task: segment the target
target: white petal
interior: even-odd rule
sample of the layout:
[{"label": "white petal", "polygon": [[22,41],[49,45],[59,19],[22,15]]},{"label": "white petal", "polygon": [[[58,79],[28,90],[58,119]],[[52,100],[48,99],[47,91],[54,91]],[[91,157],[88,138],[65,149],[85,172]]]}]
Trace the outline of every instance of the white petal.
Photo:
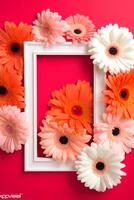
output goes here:
[{"label": "white petal", "polygon": [[[110,147],[106,144],[98,144],[92,143],[90,147],[86,148],[85,147],[83,151],[80,155],[78,159],[75,163],[75,167],[77,171],[78,176],[77,178],[83,183],[85,183],[85,187],[89,187],[90,189],[94,189],[94,190],[103,192],[104,191],[108,188],[113,188],[111,187],[115,186],[121,182],[121,180],[120,182],[122,176],[126,175],[127,174],[120,169],[126,166],[120,162],[124,159],[124,155],[115,153],[113,153],[113,150],[109,148]],[[94,162],[99,161],[99,159],[101,159],[101,163],[103,159],[106,166],[107,165],[106,167],[108,167],[108,170],[104,171],[104,174],[100,175],[99,172],[97,175],[97,168],[94,172],[93,163]],[[91,155],[92,153],[96,156]],[[87,159],[88,157],[88,161],[87,163]]]},{"label": "white petal", "polygon": [[[130,70],[134,64],[134,43],[133,34],[126,28],[120,28],[117,24],[111,25],[113,24],[110,24],[98,30],[98,33],[94,34],[94,36],[89,43],[89,51],[88,51],[91,56],[91,59],[93,59],[93,63],[96,65],[105,72],[109,71],[111,74],[116,74],[121,72],[125,72]],[[112,45],[118,48],[119,48],[119,55],[115,56],[115,59],[114,56],[111,59],[106,52],[106,49],[110,47],[108,46],[113,46]]]}]

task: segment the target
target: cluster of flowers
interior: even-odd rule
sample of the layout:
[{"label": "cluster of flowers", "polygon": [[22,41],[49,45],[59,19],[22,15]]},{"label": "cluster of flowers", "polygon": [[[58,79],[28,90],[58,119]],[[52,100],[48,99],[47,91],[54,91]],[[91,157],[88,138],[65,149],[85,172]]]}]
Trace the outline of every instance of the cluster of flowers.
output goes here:
[{"label": "cluster of flowers", "polygon": [[33,29],[34,39],[39,42],[43,43],[44,45],[48,47],[48,46],[53,45],[59,43],[63,43],[67,41],[70,41],[74,43],[85,43],[89,42],[90,38],[94,35],[95,29],[95,27],[91,20],[87,17],[83,15],[78,14],[69,17],[64,20],[62,20],[62,17],[56,12],[51,12],[48,8],[48,10],[45,11],[45,10],[40,13],[37,14],[37,18],[33,23]]},{"label": "cluster of flowers", "polygon": [[121,182],[121,177],[126,174],[121,170],[125,165],[121,163],[125,157],[125,153],[130,153],[134,145],[134,86],[134,41],[132,33],[126,28],[120,28],[117,24],[113,25],[110,24],[105,27],[103,27],[94,34],[89,43],[89,54],[93,60],[93,64],[98,67],[106,73],[106,79],[105,77],[106,88],[102,92],[104,103],[106,106],[106,112],[102,116],[102,122],[94,125],[94,131],[93,142],[90,147],[85,148],[81,153],[78,158],[75,165],[77,170],[78,178],[81,182],[85,183],[85,186],[98,191],[104,191],[108,188],[115,186]]},{"label": "cluster of flowers", "polygon": [[98,124],[94,124],[94,131],[93,127],[92,111],[93,107],[93,98],[92,89],[89,83],[85,81],[79,81],[75,84],[68,84],[62,87],[59,91],[57,90],[52,93],[52,97],[49,102],[49,109],[45,118],[42,122],[42,126],[39,135],[41,139],[40,144],[46,157],[51,157],[56,160],[66,162],[71,161],[75,161],[75,166],[78,175],[78,179],[91,189],[98,191],[104,191],[108,188],[115,186],[121,182],[121,177],[126,174],[121,169],[125,166],[122,162],[126,153],[129,153],[134,146],[134,68],[134,41],[132,33],[126,28],[120,28],[117,24],[104,27],[95,32],[95,26],[89,18],[78,14],[71,16],[64,20],[61,17],[58,13],[52,12],[49,9],[38,14],[37,19],[33,22],[33,26],[21,22],[18,26],[14,23],[10,22],[5,22],[4,29],[0,29],[0,148],[8,153],[21,149],[21,145],[26,142],[28,135],[28,126],[24,112],[24,97],[23,74],[24,65],[23,60],[23,45],[24,41],[29,41],[33,40],[43,43],[45,47],[59,43],[63,43],[67,41],[74,43],[87,43],[89,54],[93,60],[93,64],[105,72],[107,72],[105,81],[107,88],[102,92],[106,106],[106,111],[102,116],[102,122]]},{"label": "cluster of flowers", "polygon": [[111,24],[104,27],[95,32],[95,27],[88,17],[77,15],[69,17],[64,21],[61,18],[57,13],[53,13],[48,10],[38,14],[38,19],[34,22],[33,31],[36,40],[42,42],[47,46],[61,42],[70,41],[73,43],[87,43],[89,54],[93,60],[94,66],[99,68],[105,72],[107,72],[105,81],[107,88],[102,91],[104,102],[106,105],[106,112],[102,116],[102,122],[94,125],[94,129],[93,131],[92,118],[92,90],[90,85],[85,81],[79,81],[75,84],[68,84],[58,91],[53,91],[49,104],[50,108],[43,122],[40,133],[38,134],[41,138],[41,146],[45,155],[59,161],[75,161],[75,167],[78,175],[78,179],[85,184],[85,186],[98,191],[104,191],[108,188],[112,188],[121,182],[121,177],[127,174],[121,170],[125,166],[122,162],[125,156],[125,153],[129,153],[134,146],[134,91],[133,87],[134,81],[134,54],[134,43],[133,34],[126,28],[120,28],[117,24],[113,25]]},{"label": "cluster of flowers", "polygon": [[48,157],[52,156],[55,160],[62,161],[73,161],[77,159],[77,157],[89,141],[90,141],[92,132],[92,107],[93,105],[92,100],[93,100],[91,87],[88,82],[84,81],[79,81],[75,84],[68,84],[66,85],[58,91],[57,90],[52,93],[52,99],[50,99],[49,104],[50,108],[47,113],[46,120],[43,120],[43,125],[39,134],[41,140],[40,144],[44,150],[44,154]]},{"label": "cluster of flowers", "polygon": [[[23,54],[24,54],[23,47],[25,41],[30,41],[34,40],[43,43],[47,47],[54,44],[58,43],[62,43],[66,41],[66,40],[76,42],[87,42],[94,32],[94,26],[91,21],[87,17],[79,15],[75,15],[74,17],[69,17],[65,20],[61,20],[61,15],[60,17],[58,13],[54,13],[49,10],[43,11],[37,15],[37,20],[34,21],[32,26],[22,22],[17,25],[12,22],[5,22],[4,29],[0,28],[0,148],[8,153],[12,153],[16,150],[21,149],[21,145],[25,143],[27,139],[28,135],[28,126],[25,115],[24,110],[25,105],[24,100],[24,94],[23,73],[24,69]],[[88,141],[86,136],[82,139]]]},{"label": "cluster of flowers", "polygon": [[28,125],[24,111],[25,104],[24,101],[24,95],[23,72],[23,45],[24,41],[28,41],[33,40],[32,27],[25,23],[21,23],[17,26],[14,22],[5,22],[4,29],[0,29],[0,149],[8,153],[13,153],[13,152],[22,148],[22,144],[25,144],[29,133],[28,129]]},{"label": "cluster of flowers", "polygon": [[98,32],[94,34],[89,43],[89,54],[93,60],[93,64],[106,72],[105,84],[106,82],[106,88],[102,92],[104,103],[106,106],[106,112],[102,114],[102,119],[101,123],[94,124],[94,131],[93,142],[90,147],[85,148],[81,153],[78,158],[75,164],[77,170],[78,178],[81,182],[85,183],[85,186],[98,191],[104,191],[108,188],[112,188],[121,182],[121,177],[127,174],[121,170],[125,165],[121,163],[125,157],[125,153],[129,153],[134,147],[134,88],[134,41],[132,33],[131,34],[127,28],[120,28],[117,24],[113,25],[109,25],[101,28]]}]

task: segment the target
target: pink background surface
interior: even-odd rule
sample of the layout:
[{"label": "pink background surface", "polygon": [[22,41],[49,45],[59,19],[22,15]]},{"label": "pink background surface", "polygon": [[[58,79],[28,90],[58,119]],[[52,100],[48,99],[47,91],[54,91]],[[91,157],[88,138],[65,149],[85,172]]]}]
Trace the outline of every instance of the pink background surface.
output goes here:
[{"label": "pink background surface", "polygon": [[[133,185],[134,175],[133,169],[134,157],[134,152],[126,156],[125,162],[127,166],[125,169],[128,175],[122,179],[122,184],[116,187],[112,190],[109,190],[104,193],[98,193],[84,188],[82,184],[76,180],[76,175],[74,172],[68,173],[25,173],[23,167],[24,163],[23,158],[23,151],[20,151],[13,154],[6,154],[0,150],[0,194],[22,193],[22,199],[28,200],[57,199],[67,199],[72,200],[74,199],[81,200],[79,199],[104,200],[110,199],[108,200],[116,199],[129,200],[134,199]],[[14,21],[17,23],[21,21],[30,23],[36,18],[36,13],[44,9],[49,8],[60,13],[64,17],[77,13],[88,15],[92,19],[95,24],[97,28],[109,23],[119,23],[119,25],[129,27],[132,32],[134,32],[134,28],[133,11],[134,4],[133,0],[114,0],[110,1],[106,0],[78,0],[80,1],[72,0],[65,1],[61,0],[40,0],[36,1],[32,0],[7,0],[1,1],[0,8],[0,24],[2,27],[5,20]],[[76,68],[76,73],[80,74],[78,71],[81,69]],[[61,84],[56,86],[61,88]],[[85,74],[84,78],[88,78]],[[60,62],[57,59],[56,63]],[[38,119],[40,120],[41,114]],[[48,64],[50,62],[48,58]],[[80,77],[81,80],[84,77]]]}]

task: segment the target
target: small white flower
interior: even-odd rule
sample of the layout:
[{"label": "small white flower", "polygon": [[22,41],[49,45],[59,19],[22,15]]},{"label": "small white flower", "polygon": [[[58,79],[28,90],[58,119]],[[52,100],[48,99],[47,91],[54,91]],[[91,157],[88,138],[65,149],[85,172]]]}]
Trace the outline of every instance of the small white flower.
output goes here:
[{"label": "small white flower", "polygon": [[85,183],[85,187],[89,187],[90,189],[94,189],[99,192],[104,192],[107,188],[110,189],[117,185],[117,184],[121,183],[121,176],[126,175],[126,173],[121,170],[125,165],[120,162],[124,159],[124,154],[116,154],[111,150],[113,149],[109,149],[107,145],[105,145],[92,143],[90,147],[86,147],[75,162],[75,166],[78,175],[77,178],[79,180],[83,183]]},{"label": "small white flower", "polygon": [[89,49],[88,51],[91,56],[91,59],[95,60],[93,62],[95,66],[97,66],[105,72],[109,71],[112,74],[117,74],[117,73],[129,71],[130,69],[134,67],[134,42],[133,35],[127,28],[121,27],[120,27],[116,24],[113,25],[111,24],[104,27],[102,27],[99,31],[98,29],[98,33],[95,33],[94,36],[89,43]]}]

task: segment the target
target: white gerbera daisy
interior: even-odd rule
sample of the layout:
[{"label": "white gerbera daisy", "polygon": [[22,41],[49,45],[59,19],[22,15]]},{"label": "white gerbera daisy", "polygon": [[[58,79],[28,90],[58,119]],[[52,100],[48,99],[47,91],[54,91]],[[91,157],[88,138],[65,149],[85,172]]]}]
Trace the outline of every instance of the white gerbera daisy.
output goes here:
[{"label": "white gerbera daisy", "polygon": [[96,67],[96,64],[99,68],[104,70],[104,73],[108,71],[112,74],[117,74],[117,73],[129,71],[133,67],[134,63],[134,42],[133,35],[127,28],[121,27],[120,28],[117,24],[113,25],[111,24],[104,27],[102,27],[99,31],[98,29],[98,33],[95,33],[94,36],[89,43],[89,49],[88,51],[91,56],[91,59],[95,60],[93,62]]},{"label": "white gerbera daisy", "polygon": [[81,181],[83,183],[85,183],[85,187],[89,187],[90,189],[94,189],[99,192],[104,192],[108,187],[108,189],[112,188],[121,182],[121,176],[126,175],[126,173],[121,170],[125,165],[120,162],[124,159],[124,154],[118,154],[113,153],[112,149],[109,149],[107,145],[105,145],[92,143],[91,147],[87,146],[79,156],[77,161],[75,161],[75,165],[77,172],[78,176],[77,179]]}]

